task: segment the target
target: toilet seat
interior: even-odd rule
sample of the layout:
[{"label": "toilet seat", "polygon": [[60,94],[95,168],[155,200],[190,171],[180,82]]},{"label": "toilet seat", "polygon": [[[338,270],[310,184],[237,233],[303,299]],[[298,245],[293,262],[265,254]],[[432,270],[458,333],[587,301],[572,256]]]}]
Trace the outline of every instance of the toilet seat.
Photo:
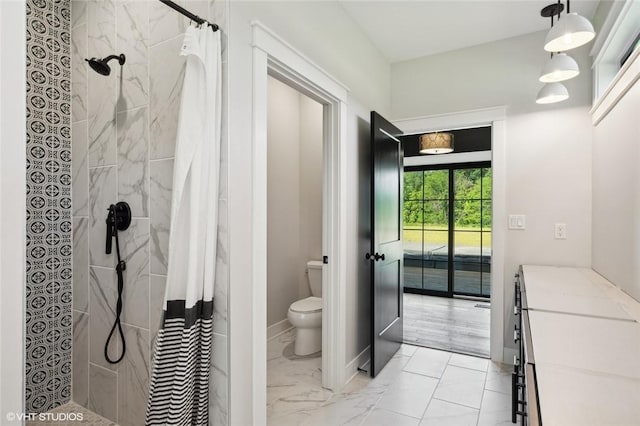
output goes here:
[{"label": "toilet seat", "polygon": [[299,300],[291,304],[290,311],[294,312],[303,313],[307,313],[320,312],[322,309],[322,299],[318,297],[311,296],[304,299]]}]

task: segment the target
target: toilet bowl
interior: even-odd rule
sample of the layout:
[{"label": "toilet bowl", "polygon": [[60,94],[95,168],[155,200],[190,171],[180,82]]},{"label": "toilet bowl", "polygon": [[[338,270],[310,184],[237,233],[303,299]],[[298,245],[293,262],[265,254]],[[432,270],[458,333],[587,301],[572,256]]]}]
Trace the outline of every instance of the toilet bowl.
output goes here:
[{"label": "toilet bowl", "polygon": [[321,297],[322,277],[322,261],[309,261],[307,264],[307,270],[308,280],[311,290],[312,296],[297,301],[291,304],[287,316],[290,323],[296,330],[295,334],[294,353],[300,356],[308,355],[321,351],[322,347],[322,301]]},{"label": "toilet bowl", "polygon": [[288,320],[296,330],[295,336],[294,353],[297,355],[307,355],[315,353],[322,349],[322,299],[317,297],[310,297],[294,302],[290,307],[288,313]]}]

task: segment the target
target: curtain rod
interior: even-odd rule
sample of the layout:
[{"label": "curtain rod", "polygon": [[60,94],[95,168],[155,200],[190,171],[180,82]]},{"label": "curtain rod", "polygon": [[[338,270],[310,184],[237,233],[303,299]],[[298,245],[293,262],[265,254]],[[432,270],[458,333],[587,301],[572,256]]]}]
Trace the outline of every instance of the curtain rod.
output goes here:
[{"label": "curtain rod", "polygon": [[208,21],[194,14],[170,0],[158,0],[178,12],[187,17],[191,20],[199,24],[200,25],[205,24],[209,24],[214,32],[220,28],[217,24],[208,22]]}]

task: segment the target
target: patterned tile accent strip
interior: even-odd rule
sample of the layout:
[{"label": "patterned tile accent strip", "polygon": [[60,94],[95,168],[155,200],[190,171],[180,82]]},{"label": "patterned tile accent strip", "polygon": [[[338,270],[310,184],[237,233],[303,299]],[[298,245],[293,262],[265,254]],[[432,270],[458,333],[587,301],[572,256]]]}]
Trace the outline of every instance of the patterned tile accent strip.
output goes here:
[{"label": "patterned tile accent strip", "polygon": [[69,0],[27,0],[27,177],[26,318],[25,359],[26,372],[26,412],[38,413],[48,411],[69,401],[71,394],[72,294],[71,147],[70,109],[71,105],[70,8]]}]

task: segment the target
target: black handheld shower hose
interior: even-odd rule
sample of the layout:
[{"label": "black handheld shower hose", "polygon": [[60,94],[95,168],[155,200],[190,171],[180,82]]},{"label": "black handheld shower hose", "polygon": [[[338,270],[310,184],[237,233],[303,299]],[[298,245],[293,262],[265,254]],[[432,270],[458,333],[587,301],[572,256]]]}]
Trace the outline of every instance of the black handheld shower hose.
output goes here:
[{"label": "black handheld shower hose", "polygon": [[[112,250],[112,240],[115,236],[116,253],[118,262],[116,266],[117,278],[117,290],[118,294],[116,306],[116,318],[105,343],[104,354],[106,361],[112,364],[117,364],[123,359],[126,352],[126,343],[120,319],[123,306],[123,300],[124,278],[123,274],[126,269],[126,262],[121,259],[118,234],[118,230],[125,230],[129,227],[131,220],[131,213],[128,204],[124,202],[110,205],[106,222],[107,233],[106,236],[106,254],[111,254]],[[122,349],[119,357],[115,360],[111,358],[108,353],[109,344],[117,329],[122,345]]]}]

